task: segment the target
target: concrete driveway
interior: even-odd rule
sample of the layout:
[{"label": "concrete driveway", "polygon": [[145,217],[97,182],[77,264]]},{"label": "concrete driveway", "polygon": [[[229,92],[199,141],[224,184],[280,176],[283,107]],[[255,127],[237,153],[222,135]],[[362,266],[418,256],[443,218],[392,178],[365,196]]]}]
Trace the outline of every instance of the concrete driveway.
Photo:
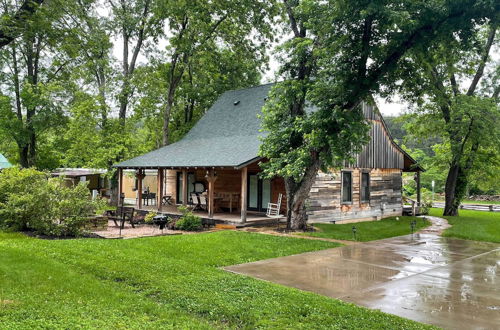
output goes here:
[{"label": "concrete driveway", "polygon": [[339,299],[425,323],[433,324],[450,329],[500,329],[500,244],[453,239],[430,234],[415,234],[377,241],[357,244],[326,250],[226,267],[226,270]]}]

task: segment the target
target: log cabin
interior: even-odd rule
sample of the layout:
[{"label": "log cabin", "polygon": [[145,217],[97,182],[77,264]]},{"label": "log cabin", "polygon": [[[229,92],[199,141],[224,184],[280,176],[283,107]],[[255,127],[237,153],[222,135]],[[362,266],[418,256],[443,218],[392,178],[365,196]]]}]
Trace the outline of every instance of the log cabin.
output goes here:
[{"label": "log cabin", "polygon": [[[259,115],[273,83],[255,87],[225,92],[185,136],[179,141],[132,159],[127,160],[115,165],[119,174],[118,195],[132,199],[139,209],[156,209],[160,212],[178,214],[177,205],[200,204],[193,199],[204,194],[201,201],[206,201],[205,217],[233,223],[242,223],[264,219],[268,203],[276,203],[281,193],[281,213],[286,214],[286,197],[284,181],[280,176],[269,180],[260,177],[260,163],[264,161],[258,154],[261,139],[265,134],[261,129]],[[381,219],[388,216],[401,215],[403,210],[402,189],[402,172],[416,172],[417,186],[422,168],[393,139],[380,113],[374,104],[363,103],[362,107],[365,117],[370,124],[370,141],[356,157],[353,164],[344,163],[344,168],[319,173],[309,195],[307,210],[309,222],[341,223]],[[150,179],[152,173],[156,173],[156,180]],[[148,189],[144,191],[146,180]],[[130,179],[132,172],[135,179]],[[205,212],[204,206],[200,212]]]}]

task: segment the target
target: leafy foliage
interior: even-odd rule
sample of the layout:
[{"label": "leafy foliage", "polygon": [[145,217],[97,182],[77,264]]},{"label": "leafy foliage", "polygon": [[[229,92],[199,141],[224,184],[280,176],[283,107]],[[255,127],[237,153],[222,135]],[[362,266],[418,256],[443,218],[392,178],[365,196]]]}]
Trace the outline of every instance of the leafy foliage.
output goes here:
[{"label": "leafy foliage", "polygon": [[148,224],[152,224],[153,223],[153,219],[156,215],[157,217],[157,212],[148,212],[144,218],[144,222]]},{"label": "leafy foliage", "polygon": [[182,215],[182,216],[176,223],[176,228],[180,230],[191,231],[197,231],[201,229],[202,225],[201,219],[199,216],[195,215],[191,212],[187,212]]},{"label": "leafy foliage", "polygon": [[175,224],[173,224],[174,228],[176,229],[188,231],[197,231],[201,229],[202,227],[202,222],[200,217],[192,213],[192,212],[188,207],[183,205],[179,207],[179,211],[181,211],[182,215],[180,218],[175,220]]},{"label": "leafy foliage", "polygon": [[85,184],[80,184],[74,187],[65,186],[63,179],[49,179],[45,173],[30,169],[20,169],[15,167],[3,170],[0,174],[0,225],[17,230],[32,230],[40,234],[52,236],[76,236],[81,234],[81,228],[89,216],[93,215],[97,209],[102,206],[100,201],[91,201],[88,189]]},{"label": "leafy foliage", "polygon": [[415,47],[404,61],[398,74],[402,81],[399,88],[405,97],[416,104],[406,126],[413,134],[427,137],[440,136],[444,141],[436,147],[440,151],[438,156],[447,169],[447,174],[445,186],[446,198],[445,214],[456,215],[461,201],[466,197],[468,185],[472,178],[476,177],[476,182],[480,183],[481,170],[489,169],[495,171],[498,167],[500,135],[499,88],[498,89],[499,70],[498,62],[490,58],[490,51],[498,47],[498,38],[496,34],[498,27],[497,17],[478,24],[464,34],[446,33],[432,43]]}]

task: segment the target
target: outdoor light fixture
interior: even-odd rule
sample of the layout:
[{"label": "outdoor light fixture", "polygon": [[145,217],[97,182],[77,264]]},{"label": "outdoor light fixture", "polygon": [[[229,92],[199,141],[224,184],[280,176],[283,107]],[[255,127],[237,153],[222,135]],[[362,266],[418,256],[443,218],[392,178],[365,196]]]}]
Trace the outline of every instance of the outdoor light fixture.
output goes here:
[{"label": "outdoor light fixture", "polygon": [[354,240],[358,240],[356,238],[356,234],[357,230],[355,226],[353,226],[352,229]]},{"label": "outdoor light fixture", "polygon": [[412,220],[410,224],[411,228],[411,232],[413,235],[415,228],[416,224],[416,220]]}]

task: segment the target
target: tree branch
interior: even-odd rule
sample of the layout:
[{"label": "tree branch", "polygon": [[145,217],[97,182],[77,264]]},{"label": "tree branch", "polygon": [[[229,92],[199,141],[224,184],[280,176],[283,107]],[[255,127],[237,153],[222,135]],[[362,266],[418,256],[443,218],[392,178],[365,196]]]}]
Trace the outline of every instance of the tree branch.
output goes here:
[{"label": "tree branch", "polygon": [[480,80],[483,75],[487,60],[488,60],[490,50],[494,40],[497,27],[495,23],[490,28],[490,30],[486,44],[484,48],[480,63],[477,70],[472,82],[467,92],[468,97],[473,95],[478,84]]},{"label": "tree branch", "polygon": [[294,15],[293,10],[288,0],[283,0],[284,3],[286,8],[288,17],[289,17],[291,28],[293,32],[295,37],[305,37],[301,34],[303,34],[303,31],[299,31],[299,30],[296,19]]},{"label": "tree branch", "polygon": [[362,81],[357,81],[353,90],[353,95],[346,99],[351,100],[346,103],[346,108],[352,109],[353,108],[360,104],[362,98],[375,87],[381,76],[386,74],[395,67],[397,63],[412,46],[428,37],[431,37],[434,33],[441,26],[452,19],[456,19],[463,16],[468,13],[468,9],[461,7],[436,21],[423,25],[417,28],[409,34],[391,50],[382,62]]},{"label": "tree branch", "polygon": [[[23,4],[18,10],[14,16],[12,24],[13,26],[17,26],[21,24],[26,21],[29,17],[35,13],[38,7],[42,4],[44,0],[24,0]],[[7,45],[13,41],[17,37],[19,33],[13,32],[11,31],[11,27],[0,26],[0,48]]]},{"label": "tree branch", "polygon": [[369,49],[371,38],[372,30],[373,18],[374,17],[370,16],[365,19],[363,26],[363,33],[361,41],[362,43],[361,56],[359,61],[358,70],[358,80],[361,80],[365,78],[367,67],[366,67],[369,54]]},{"label": "tree branch", "polygon": [[138,57],[144,38],[144,32],[146,28],[147,22],[147,17],[149,13],[149,10],[150,0],[146,0],[141,20],[141,26],[139,31],[138,38],[136,45],[134,48],[132,59],[129,68],[129,73],[132,74],[135,68],[136,61]]}]

